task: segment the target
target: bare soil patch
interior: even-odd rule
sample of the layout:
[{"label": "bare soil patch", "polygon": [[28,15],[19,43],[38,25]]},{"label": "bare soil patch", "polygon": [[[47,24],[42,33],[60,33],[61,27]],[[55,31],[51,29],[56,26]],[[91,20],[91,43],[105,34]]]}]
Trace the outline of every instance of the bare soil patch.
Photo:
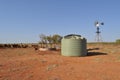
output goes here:
[{"label": "bare soil patch", "polygon": [[98,46],[88,45],[88,55],[84,57],[69,57],[61,56],[61,55],[60,51],[49,51],[43,52],[35,51],[34,48],[18,48],[12,49],[8,48],[4,49],[0,49],[0,80],[120,80],[120,45],[102,45]]}]

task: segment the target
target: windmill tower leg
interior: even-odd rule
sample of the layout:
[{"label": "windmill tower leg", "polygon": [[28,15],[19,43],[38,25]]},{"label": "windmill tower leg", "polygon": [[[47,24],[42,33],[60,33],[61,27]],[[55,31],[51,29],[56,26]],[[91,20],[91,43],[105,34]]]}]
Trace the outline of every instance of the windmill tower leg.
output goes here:
[{"label": "windmill tower leg", "polygon": [[95,40],[97,42],[102,42],[102,38],[100,34],[102,32],[99,31],[99,27],[97,27],[96,35]]}]

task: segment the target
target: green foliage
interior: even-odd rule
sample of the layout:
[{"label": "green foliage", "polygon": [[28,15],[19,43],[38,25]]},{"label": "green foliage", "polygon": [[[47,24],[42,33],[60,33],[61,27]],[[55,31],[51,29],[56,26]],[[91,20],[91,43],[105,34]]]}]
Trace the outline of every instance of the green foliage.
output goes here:
[{"label": "green foliage", "polygon": [[51,35],[53,36],[49,35],[47,36],[43,34],[40,34],[40,42],[38,43],[44,43],[42,44],[46,43],[44,44],[48,43],[53,44],[57,44],[61,42],[62,36],[61,36],[57,34]]},{"label": "green foliage", "polygon": [[42,46],[42,48],[44,44],[47,48],[50,44],[51,47],[51,49],[53,44],[54,46],[54,47],[59,44],[61,43],[62,36],[61,36],[57,34],[52,35],[48,35],[40,34],[39,38],[40,36],[40,42],[39,42]]},{"label": "green foliage", "polygon": [[53,43],[53,40],[51,34],[50,36],[46,36],[47,40],[48,43],[51,44]]},{"label": "green foliage", "polygon": [[40,39],[40,43],[45,44],[43,43],[47,43],[47,39],[46,35],[42,34],[39,35]]},{"label": "green foliage", "polygon": [[61,41],[62,37],[60,35],[56,34],[52,36],[53,42],[55,44],[61,43]]},{"label": "green foliage", "polygon": [[119,43],[120,45],[120,39],[118,39],[117,38],[116,43]]}]

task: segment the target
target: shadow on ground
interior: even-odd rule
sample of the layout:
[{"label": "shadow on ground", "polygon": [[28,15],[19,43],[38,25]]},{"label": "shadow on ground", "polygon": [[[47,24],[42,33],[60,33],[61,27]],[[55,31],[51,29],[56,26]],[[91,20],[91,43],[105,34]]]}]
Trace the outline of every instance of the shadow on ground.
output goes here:
[{"label": "shadow on ground", "polygon": [[90,48],[88,49],[87,50],[87,51],[98,50],[101,48]]},{"label": "shadow on ground", "polygon": [[107,55],[107,53],[97,52],[89,52],[88,51],[87,56],[91,56],[100,55]]},{"label": "shadow on ground", "polygon": [[[89,52],[87,52],[87,56],[91,56],[100,55],[107,55],[107,53],[104,53],[96,51],[96,50],[100,50],[100,48],[91,48],[86,50]],[[95,50],[95,51],[94,52],[94,50]]]}]

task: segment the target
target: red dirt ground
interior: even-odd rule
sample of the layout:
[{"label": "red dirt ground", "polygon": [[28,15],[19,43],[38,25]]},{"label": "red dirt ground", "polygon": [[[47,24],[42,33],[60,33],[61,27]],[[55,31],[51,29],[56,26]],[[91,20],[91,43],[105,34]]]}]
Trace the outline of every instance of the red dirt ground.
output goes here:
[{"label": "red dirt ground", "polygon": [[32,48],[25,48],[7,49],[0,49],[0,80],[120,80],[120,45],[103,45],[99,46],[99,49],[95,48],[98,46],[93,46],[89,45],[88,47],[89,49],[88,56],[82,57],[68,57],[62,56],[60,55],[60,51],[50,51],[44,52],[34,51],[34,49]]}]

